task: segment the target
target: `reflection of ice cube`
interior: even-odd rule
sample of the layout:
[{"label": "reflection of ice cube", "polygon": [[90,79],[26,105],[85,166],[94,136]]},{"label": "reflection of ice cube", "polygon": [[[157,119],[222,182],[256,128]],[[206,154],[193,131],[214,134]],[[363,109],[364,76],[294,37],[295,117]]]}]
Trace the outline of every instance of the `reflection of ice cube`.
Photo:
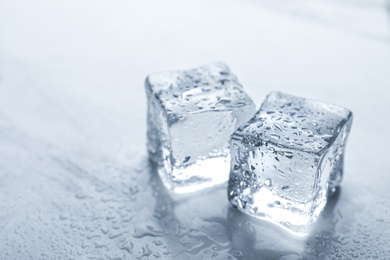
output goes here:
[{"label": "reflection of ice cube", "polygon": [[226,65],[222,63],[214,63],[199,68],[185,71],[177,71],[154,74],[149,76],[146,80],[145,86],[148,100],[148,148],[150,159],[156,166],[165,184],[171,189],[179,193],[192,191],[222,183],[228,179],[229,165],[228,139],[232,132],[255,113],[255,107],[252,101],[244,91],[242,87]]},{"label": "reflection of ice cube", "polygon": [[228,196],[232,204],[243,212],[275,223],[295,233],[307,233],[309,225],[315,221],[327,202],[327,196],[335,190],[342,178],[344,149],[352,121],[352,113],[348,110],[338,106],[301,98],[278,92],[271,92],[255,116],[233,133],[230,143],[231,157],[231,166]]}]

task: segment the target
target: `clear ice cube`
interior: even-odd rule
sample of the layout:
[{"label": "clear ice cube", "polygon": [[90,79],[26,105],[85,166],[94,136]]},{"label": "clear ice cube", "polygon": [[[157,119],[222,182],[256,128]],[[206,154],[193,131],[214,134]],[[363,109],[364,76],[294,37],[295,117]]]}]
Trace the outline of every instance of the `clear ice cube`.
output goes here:
[{"label": "clear ice cube", "polygon": [[228,145],[229,137],[239,126],[250,118],[256,111],[255,105],[226,64],[217,62],[196,69],[158,73],[148,76],[145,83],[145,87],[148,100],[148,150],[150,159],[154,164],[167,187],[177,193],[185,193],[220,184],[228,180],[230,159]]},{"label": "clear ice cube", "polygon": [[230,140],[231,165],[228,189],[228,196],[231,203],[243,212],[274,223],[296,234],[307,234],[311,225],[316,220],[326,204],[328,196],[335,191],[342,178],[344,151],[348,134],[352,123],[352,112],[342,107],[321,102],[298,97],[279,92],[273,92],[268,95],[257,113],[251,119],[236,130]]}]

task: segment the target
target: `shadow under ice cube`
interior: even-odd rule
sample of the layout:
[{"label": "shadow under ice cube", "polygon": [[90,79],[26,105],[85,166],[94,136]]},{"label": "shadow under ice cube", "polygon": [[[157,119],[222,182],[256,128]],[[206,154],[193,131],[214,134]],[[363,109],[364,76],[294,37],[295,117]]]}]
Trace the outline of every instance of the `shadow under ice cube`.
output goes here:
[{"label": "shadow under ice cube", "polygon": [[222,63],[213,63],[196,69],[159,73],[148,76],[145,83],[145,87],[148,100],[148,150],[150,159],[155,165],[165,185],[170,189],[178,193],[190,192],[226,182],[229,174],[229,156],[228,141],[231,134],[235,130],[255,113],[255,106],[240,84],[227,66]]},{"label": "shadow under ice cube", "polygon": [[274,223],[296,234],[305,234],[309,232],[309,227],[316,220],[326,204],[328,196],[335,191],[342,178],[343,170],[344,149],[352,121],[352,112],[339,106],[302,98],[279,92],[272,92],[268,96],[255,116],[233,133],[230,142],[231,164],[228,194],[229,199],[233,205],[243,212]]}]

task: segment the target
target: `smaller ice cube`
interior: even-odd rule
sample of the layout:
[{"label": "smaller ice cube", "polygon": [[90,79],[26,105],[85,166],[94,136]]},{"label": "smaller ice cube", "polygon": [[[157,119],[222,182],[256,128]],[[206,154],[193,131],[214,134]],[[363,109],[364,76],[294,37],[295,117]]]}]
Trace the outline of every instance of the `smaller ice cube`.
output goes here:
[{"label": "smaller ice cube", "polygon": [[229,175],[229,165],[230,159],[229,155],[228,142],[230,136],[239,126],[250,118],[256,111],[255,106],[227,65],[217,62],[196,69],[158,73],[147,77],[145,87],[148,100],[148,150],[150,159],[154,164],[167,187],[178,193],[184,193],[197,190],[226,182]]},{"label": "smaller ice cube", "polygon": [[231,167],[228,190],[228,196],[231,203],[243,212],[274,223],[296,234],[304,234],[309,232],[310,225],[315,222],[326,203],[328,197],[341,182],[343,171],[344,152],[348,134],[352,123],[352,112],[342,107],[321,102],[298,97],[279,92],[272,92],[268,96],[255,116],[235,131],[230,140]]}]

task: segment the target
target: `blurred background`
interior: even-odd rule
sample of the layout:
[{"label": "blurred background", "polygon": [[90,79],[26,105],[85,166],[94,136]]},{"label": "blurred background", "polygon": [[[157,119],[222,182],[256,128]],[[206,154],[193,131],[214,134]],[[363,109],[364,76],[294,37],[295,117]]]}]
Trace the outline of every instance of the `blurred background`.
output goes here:
[{"label": "blurred background", "polygon": [[[390,145],[390,2],[383,0],[279,0],[156,1],[36,0],[0,0],[0,259],[284,259],[388,259],[390,255],[390,197],[388,190],[390,179],[389,149]],[[259,108],[268,91],[277,90],[344,106],[354,111],[354,121],[347,147],[344,177],[341,189],[332,198],[310,236],[303,239],[292,237],[272,225],[249,218],[232,209],[227,201],[225,187],[186,198],[176,198],[167,193],[148,163],[146,152],[146,98],[144,92],[144,79],[149,73],[197,67],[212,61],[222,61],[227,63]]]}]

